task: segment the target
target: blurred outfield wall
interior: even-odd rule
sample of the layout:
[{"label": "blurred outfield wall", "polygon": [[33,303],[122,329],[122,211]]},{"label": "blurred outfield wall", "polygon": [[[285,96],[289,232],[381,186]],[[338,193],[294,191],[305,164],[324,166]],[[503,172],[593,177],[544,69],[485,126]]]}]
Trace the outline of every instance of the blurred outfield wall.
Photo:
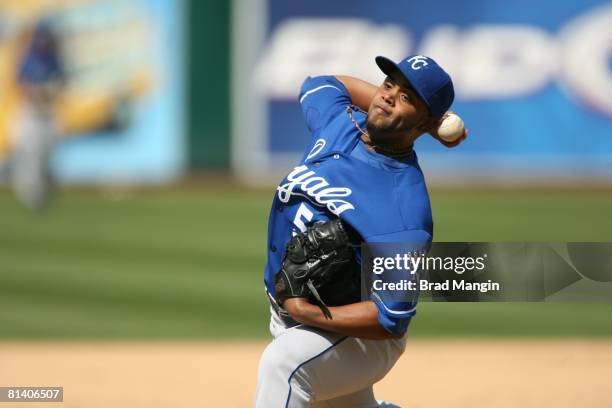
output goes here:
[{"label": "blurred outfield wall", "polygon": [[24,54],[28,51],[30,32],[39,24],[48,24],[57,36],[60,46],[60,60],[65,72],[65,84],[53,107],[53,117],[57,130],[58,143],[51,161],[53,172],[59,183],[162,183],[174,180],[184,172],[186,165],[184,74],[184,14],[185,0],[66,0],[49,2],[44,0],[2,0],[0,7],[0,164],[10,163],[13,146],[11,128],[23,106],[23,95],[16,80]]},{"label": "blurred outfield wall", "polygon": [[454,78],[457,96],[453,109],[463,117],[470,131],[469,139],[455,150],[447,150],[431,138],[423,137],[416,143],[421,163],[429,179],[435,182],[540,182],[550,183],[581,182],[612,183],[612,2],[600,0],[562,0],[553,4],[521,0],[509,2],[480,0],[416,2],[402,1],[385,4],[359,0],[292,2],[280,0],[233,1],[233,166],[237,174],[250,184],[278,176],[299,160],[308,135],[297,100],[301,83],[306,76],[322,74],[350,74],[379,84],[384,77],[372,60],[377,55],[384,55],[397,60],[409,54],[424,54],[434,57]]},{"label": "blurred outfield wall", "polygon": [[380,53],[398,59],[411,52],[434,56],[454,76],[458,96],[454,109],[463,116],[472,135],[457,149],[447,150],[426,136],[417,142],[421,163],[431,183],[515,182],[612,184],[612,2],[600,0],[561,0],[552,7],[546,2],[469,0],[459,3],[448,0],[417,3],[404,0],[383,5],[365,0],[325,2],[318,0],[300,3],[277,0],[234,0],[230,2],[183,0],[65,0],[51,3],[43,0],[7,0],[0,3],[0,82],[0,165],[11,149],[6,132],[19,100],[8,81],[15,63],[15,41],[24,27],[46,14],[52,15],[63,32],[70,67],[69,90],[59,110],[67,128],[52,163],[61,183],[164,183],[178,180],[188,169],[230,169],[245,182],[270,186],[297,161],[309,137],[296,100],[302,79],[311,74],[353,74],[376,83],[383,80],[372,59]]}]

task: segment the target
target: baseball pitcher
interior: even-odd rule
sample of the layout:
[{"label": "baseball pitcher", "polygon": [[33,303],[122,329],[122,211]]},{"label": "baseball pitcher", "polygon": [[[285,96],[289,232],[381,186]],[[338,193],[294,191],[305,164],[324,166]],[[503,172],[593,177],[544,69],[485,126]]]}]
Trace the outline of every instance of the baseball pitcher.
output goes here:
[{"label": "baseball pitcher", "polygon": [[299,97],[299,101],[312,138],[300,162],[278,185],[269,217],[268,255],[264,281],[271,306],[270,330],[274,339],[266,348],[260,360],[255,406],[261,408],[302,407],[368,407],[391,406],[375,401],[372,386],[387,374],[405,349],[407,328],[416,311],[416,300],[399,301],[373,289],[363,299],[360,282],[360,243],[391,243],[412,242],[427,247],[432,240],[433,226],[428,190],[412,144],[421,134],[428,133],[450,148],[459,144],[466,134],[451,142],[442,139],[435,133],[455,97],[451,77],[432,59],[418,54],[406,58],[397,64],[384,57],[376,57],[377,66],[388,76],[379,87],[348,76],[322,76],[305,79]]}]

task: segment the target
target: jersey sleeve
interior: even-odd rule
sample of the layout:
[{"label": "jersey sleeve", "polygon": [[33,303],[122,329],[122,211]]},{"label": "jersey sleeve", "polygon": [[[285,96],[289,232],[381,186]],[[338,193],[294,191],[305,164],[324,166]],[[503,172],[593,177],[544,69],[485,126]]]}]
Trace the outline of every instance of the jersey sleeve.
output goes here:
[{"label": "jersey sleeve", "polygon": [[346,108],[346,106],[351,104],[350,95],[342,83],[333,76],[318,76],[316,77],[308,77],[302,85],[299,97],[299,101],[308,129],[313,132],[328,124],[332,119]]},{"label": "jersey sleeve", "polygon": [[[373,286],[370,292],[370,299],[376,304],[378,311],[378,321],[386,330],[394,334],[402,335],[407,331],[410,320],[417,312],[419,271],[402,270],[388,270],[376,277],[381,283],[414,282],[416,290],[402,293],[385,290],[378,290]],[[410,230],[372,238],[373,257],[395,257],[396,254],[409,252],[426,253],[432,240],[431,234],[424,230]],[[379,284],[378,289],[383,285]]]}]

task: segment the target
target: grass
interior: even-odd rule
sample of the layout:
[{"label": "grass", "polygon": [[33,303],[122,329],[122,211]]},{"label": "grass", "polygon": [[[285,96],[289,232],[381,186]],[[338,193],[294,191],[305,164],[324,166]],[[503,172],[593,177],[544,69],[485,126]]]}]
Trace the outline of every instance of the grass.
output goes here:
[{"label": "grass", "polygon": [[[245,191],[236,187],[203,186],[197,189],[180,188],[116,193],[94,191],[64,192],[58,196],[52,208],[42,213],[31,213],[18,206],[8,192],[0,190],[0,338],[234,338],[267,336],[268,311],[263,286],[268,211],[273,191]],[[433,191],[432,196],[437,241],[612,241],[612,193],[601,191],[476,190],[472,191]],[[413,336],[612,336],[612,303],[437,303],[423,302],[411,329]]]}]

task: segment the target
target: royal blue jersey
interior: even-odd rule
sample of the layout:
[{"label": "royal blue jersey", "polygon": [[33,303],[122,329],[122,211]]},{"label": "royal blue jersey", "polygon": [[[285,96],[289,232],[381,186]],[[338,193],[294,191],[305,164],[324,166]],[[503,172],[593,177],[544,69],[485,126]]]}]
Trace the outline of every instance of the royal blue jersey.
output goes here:
[{"label": "royal blue jersey", "polygon": [[[370,151],[361,140],[362,134],[358,128],[365,129],[366,113],[346,107],[351,106],[350,96],[342,83],[331,75],[305,79],[299,98],[307,126],[313,136],[299,164],[282,180],[277,189],[270,212],[268,230],[268,256],[265,274],[265,283],[268,291],[273,297],[275,276],[280,269],[284,248],[295,232],[304,231],[307,226],[317,221],[337,217],[350,226],[368,243],[387,243],[416,242],[429,244],[432,239],[433,225],[429,198],[424,178],[414,150],[404,162]],[[416,312],[416,302],[399,302],[373,290],[370,297],[378,307],[378,320],[389,332],[404,333],[410,319]]]}]

